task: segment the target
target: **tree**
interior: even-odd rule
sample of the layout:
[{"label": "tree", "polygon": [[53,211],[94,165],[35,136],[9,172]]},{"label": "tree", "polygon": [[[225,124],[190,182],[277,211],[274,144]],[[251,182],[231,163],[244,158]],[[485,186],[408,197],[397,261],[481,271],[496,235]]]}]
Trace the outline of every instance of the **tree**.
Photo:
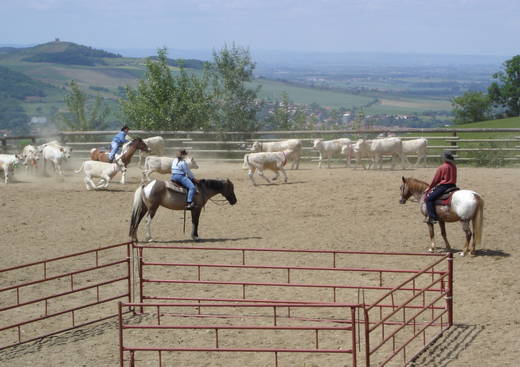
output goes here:
[{"label": "tree", "polygon": [[166,49],[159,49],[157,58],[146,60],[146,68],[145,79],[140,81],[136,89],[126,86],[126,99],[121,99],[120,102],[124,116],[131,123],[134,128],[150,130],[192,130],[200,128],[208,128],[213,107],[212,97],[208,90],[208,80],[209,76],[206,69],[201,76],[192,73],[188,73],[181,64],[178,74],[173,75],[169,66]]},{"label": "tree", "polygon": [[73,79],[69,85],[70,91],[65,97],[64,99],[68,112],[58,114],[57,119],[58,127],[73,130],[103,130],[107,128],[108,124],[106,119],[110,111],[104,100],[98,93],[95,98],[93,104],[87,106],[88,96],[82,92],[78,84]]},{"label": "tree", "polygon": [[489,96],[482,92],[478,91],[467,91],[461,96],[452,98],[451,102],[453,107],[454,121],[456,123],[461,124],[486,120],[490,118],[491,107],[491,102]]},{"label": "tree", "polygon": [[282,130],[290,130],[292,125],[291,120],[290,107],[290,103],[288,93],[284,91],[282,94],[282,98],[281,101],[276,103],[276,107],[274,111],[273,120],[273,125],[275,129]]},{"label": "tree", "polygon": [[214,100],[215,104],[214,123],[215,128],[225,131],[250,131],[257,130],[258,126],[256,119],[256,113],[258,109],[256,102],[257,94],[261,87],[251,88],[245,84],[253,80],[253,72],[255,68],[255,64],[252,60],[249,50],[233,44],[231,47],[224,46],[220,51],[212,53],[214,59],[210,67]]},{"label": "tree", "polygon": [[494,74],[493,77],[498,80],[498,82],[494,82],[488,87],[488,92],[491,102],[497,107],[501,107],[505,108],[505,113],[509,116],[520,116],[520,55],[518,55],[504,62],[503,66],[504,70]]}]

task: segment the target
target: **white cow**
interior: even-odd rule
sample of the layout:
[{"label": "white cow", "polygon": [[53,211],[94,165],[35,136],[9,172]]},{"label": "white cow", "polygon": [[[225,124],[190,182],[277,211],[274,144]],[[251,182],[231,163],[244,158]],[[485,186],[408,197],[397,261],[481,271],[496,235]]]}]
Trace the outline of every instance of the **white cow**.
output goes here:
[{"label": "white cow", "polygon": [[30,168],[33,173],[35,171],[37,167],[37,163],[41,156],[42,152],[40,148],[32,145],[26,145],[23,149],[21,154],[22,158],[22,163],[25,167],[26,171]]},{"label": "white cow", "polygon": [[66,146],[62,146],[56,141],[51,141],[53,142],[46,143],[38,147],[42,150],[43,163],[44,163],[43,171],[44,169],[44,174],[46,174],[46,167],[47,161],[51,162],[53,165],[55,173],[57,173],[63,177],[62,164],[65,160],[70,159],[71,152],[71,148]]},{"label": "white cow", "polygon": [[[143,175],[143,181],[149,181],[151,180],[149,176],[152,172],[157,172],[161,174],[166,174],[171,173],[173,160],[176,158],[153,156],[148,156],[145,160]],[[185,158],[185,159],[190,169],[198,169],[199,167],[193,157],[189,156]]]},{"label": "white cow", "polygon": [[291,164],[291,169],[298,169],[300,161],[302,150],[302,144],[301,140],[297,139],[290,139],[282,141],[274,142],[263,142],[255,141],[252,146],[250,150],[253,152],[280,152],[285,151],[288,155],[287,159],[293,162]]},{"label": "white cow", "polygon": [[[99,161],[87,160],[89,161],[84,161],[79,169],[74,171],[79,174],[82,170],[85,172],[85,176],[84,181],[86,185],[87,190],[105,188],[107,188],[111,179],[120,171],[126,171],[126,168],[123,163],[119,160],[115,163],[108,163]],[[93,178],[101,178],[97,186],[92,179]]]},{"label": "white cow", "polygon": [[361,160],[363,157],[367,157],[371,159],[369,165],[369,170],[373,163],[376,168],[379,164],[379,169],[382,169],[383,162],[382,157],[384,155],[392,155],[392,170],[395,166],[396,158],[399,157],[401,161],[402,170],[404,166],[406,158],[404,157],[401,139],[396,137],[389,137],[380,139],[368,140],[360,139],[353,145],[352,149],[356,157],[357,165],[362,164],[364,169],[367,169]]},{"label": "white cow", "polygon": [[270,180],[263,175],[263,170],[267,169],[272,171],[276,174],[273,180],[277,180],[280,170],[284,176],[284,182],[287,182],[287,176],[285,172],[284,167],[287,162],[288,155],[293,151],[287,150],[280,152],[262,152],[245,154],[244,159],[244,168],[249,168],[248,174],[254,186],[256,186],[253,176],[256,170],[258,170],[258,174],[270,184]]},{"label": "white cow", "polygon": [[324,155],[327,159],[327,165],[330,169],[330,160],[333,155],[344,154],[346,155],[346,165],[350,166],[351,162],[351,158],[350,149],[352,142],[349,138],[341,138],[337,139],[325,141],[321,139],[314,139],[313,144],[313,149],[319,151],[319,162],[318,167],[321,168]]},{"label": "white cow", "polygon": [[0,168],[4,173],[4,183],[7,184],[9,180],[9,176],[13,174],[14,174],[14,169],[15,165],[17,165],[22,161],[22,157],[20,155],[12,154],[0,154]]},{"label": "white cow", "polygon": [[[139,158],[138,165],[141,169],[142,167],[141,163],[143,158],[145,158],[150,155],[159,156],[164,156],[165,152],[165,142],[162,136],[156,136],[155,137],[151,137],[143,139],[145,143],[150,150],[151,151],[147,152],[140,150],[139,153]],[[127,136],[128,142],[123,145],[121,151],[121,155],[126,151],[128,144],[133,140],[128,136]]]},{"label": "white cow", "polygon": [[414,167],[418,167],[420,161],[423,160],[425,166],[427,162],[427,150],[428,142],[426,138],[417,138],[419,139],[407,140],[402,140],[402,146],[404,155],[407,162],[409,164],[408,160],[405,155],[417,155],[417,160]]}]

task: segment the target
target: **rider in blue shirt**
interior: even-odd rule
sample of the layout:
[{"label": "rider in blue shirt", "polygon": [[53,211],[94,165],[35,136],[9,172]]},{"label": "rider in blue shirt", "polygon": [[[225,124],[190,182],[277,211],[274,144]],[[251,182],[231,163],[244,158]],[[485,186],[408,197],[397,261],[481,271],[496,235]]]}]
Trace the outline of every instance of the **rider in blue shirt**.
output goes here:
[{"label": "rider in blue shirt", "polygon": [[129,131],[129,127],[125,125],[125,126],[122,127],[120,132],[116,134],[112,140],[111,145],[111,151],[108,158],[110,162],[114,162],[113,161],[116,154],[123,145],[129,141],[126,138],[127,135]]},{"label": "rider in blue shirt", "polygon": [[196,205],[192,202],[195,194],[196,188],[194,182],[198,184],[198,181],[193,174],[189,168],[185,158],[188,154],[186,150],[183,149],[178,152],[177,157],[173,160],[172,165],[172,171],[171,180],[183,186],[188,190],[186,202],[187,202],[186,209],[195,209]]}]

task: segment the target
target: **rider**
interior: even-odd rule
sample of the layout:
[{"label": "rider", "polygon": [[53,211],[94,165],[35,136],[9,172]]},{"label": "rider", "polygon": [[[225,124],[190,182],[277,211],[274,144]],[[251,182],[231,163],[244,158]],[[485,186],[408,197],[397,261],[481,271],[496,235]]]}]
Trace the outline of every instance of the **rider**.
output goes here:
[{"label": "rider", "polygon": [[198,183],[198,181],[193,174],[189,168],[185,158],[188,154],[186,150],[184,149],[178,151],[176,158],[172,161],[172,170],[171,181],[179,184],[183,186],[188,190],[186,202],[186,209],[190,210],[197,208],[193,201],[196,189],[194,183]]},{"label": "rider", "polygon": [[444,151],[441,156],[444,162],[437,168],[435,175],[426,191],[426,195],[425,199],[428,216],[425,222],[433,225],[438,219],[435,209],[435,200],[441,196],[446,190],[456,186],[457,176],[457,168],[454,162],[454,157],[450,151]]},{"label": "rider", "polygon": [[123,145],[129,141],[126,138],[126,137],[129,131],[129,127],[126,125],[121,128],[120,132],[116,134],[112,140],[111,145],[111,151],[108,158],[110,163],[112,163],[116,154]]}]

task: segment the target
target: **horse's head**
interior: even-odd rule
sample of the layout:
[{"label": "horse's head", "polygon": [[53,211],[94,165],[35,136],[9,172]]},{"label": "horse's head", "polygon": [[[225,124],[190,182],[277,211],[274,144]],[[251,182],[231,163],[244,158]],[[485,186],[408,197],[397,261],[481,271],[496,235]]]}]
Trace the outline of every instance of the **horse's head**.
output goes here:
[{"label": "horse's head", "polygon": [[142,138],[138,137],[136,138],[134,138],[130,143],[130,145],[135,146],[136,149],[139,149],[145,152],[150,152],[151,150],[147,145]]},{"label": "horse's head", "polygon": [[400,192],[401,196],[399,202],[401,204],[405,204],[408,199],[412,196],[412,192],[408,183],[408,179],[403,176],[402,179],[402,183],[400,188]]},{"label": "horse's head", "polygon": [[228,202],[232,205],[236,204],[237,200],[236,196],[234,192],[234,184],[229,179],[225,179],[227,180],[223,181],[223,186],[222,195],[226,198]]}]

